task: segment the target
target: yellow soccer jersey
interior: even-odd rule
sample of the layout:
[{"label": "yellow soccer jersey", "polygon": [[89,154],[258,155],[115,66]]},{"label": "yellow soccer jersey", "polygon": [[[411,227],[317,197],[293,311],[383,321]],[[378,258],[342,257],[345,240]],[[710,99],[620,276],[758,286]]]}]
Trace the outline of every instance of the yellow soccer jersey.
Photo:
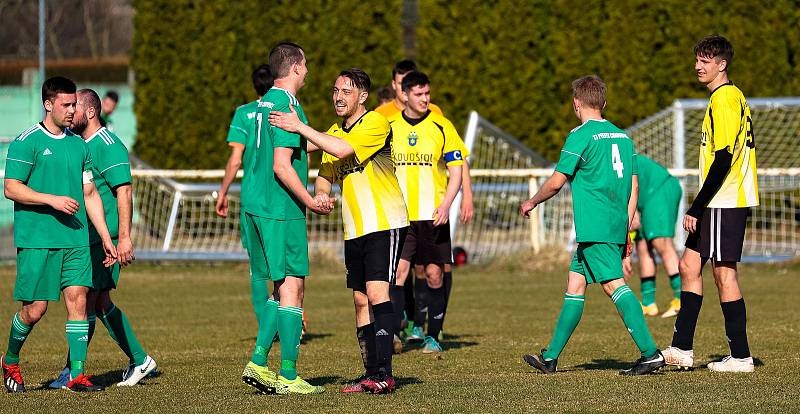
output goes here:
[{"label": "yellow soccer jersey", "polygon": [[461,166],[469,155],[469,151],[450,121],[443,116],[430,111],[423,118],[416,120],[407,119],[401,111],[388,119],[392,129],[392,147],[397,176],[408,208],[409,220],[414,221],[433,220],[433,213],[443,200],[446,191],[448,176],[446,166]]},{"label": "yellow soccer jersey", "polygon": [[[402,108],[398,108],[394,100],[392,100],[379,106],[374,110],[387,118],[387,119],[402,112]],[[443,113],[440,107],[430,102],[429,107],[430,111],[439,115],[443,116]]]},{"label": "yellow soccer jersey", "polygon": [[395,172],[395,168],[391,155],[391,131],[387,119],[373,111],[369,111],[347,129],[335,124],[328,129],[328,134],[345,140],[354,148],[354,155],[341,159],[327,153],[323,154],[319,175],[328,179],[332,182],[340,182],[342,187],[344,232],[345,240],[354,239],[375,232],[405,227],[409,225],[406,206]]},{"label": "yellow soccer jersey", "polygon": [[721,187],[708,204],[709,208],[730,208],[758,206],[759,202],[756,169],[755,140],[750,109],[741,90],[730,82],[716,88],[712,93],[702,126],[702,140],[700,148],[699,166],[701,175],[700,182],[701,188],[713,161],[715,152],[724,149],[732,154],[732,166]]}]

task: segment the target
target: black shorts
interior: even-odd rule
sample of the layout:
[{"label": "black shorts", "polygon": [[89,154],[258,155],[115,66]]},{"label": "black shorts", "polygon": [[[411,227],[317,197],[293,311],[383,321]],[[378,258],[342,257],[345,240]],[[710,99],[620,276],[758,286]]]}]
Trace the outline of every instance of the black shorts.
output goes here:
[{"label": "black shorts", "polygon": [[746,225],[749,212],[749,208],[707,208],[697,224],[698,231],[689,234],[684,246],[699,253],[702,258],[714,260],[720,262],[737,262],[741,260]]},{"label": "black shorts", "polygon": [[367,281],[384,281],[392,284],[395,280],[396,270],[408,229],[405,227],[400,229],[386,230],[368,234],[351,240],[345,240],[345,262],[347,274],[347,287],[354,290],[365,291]]},{"label": "black shorts", "polygon": [[451,245],[450,228],[449,224],[445,224],[433,227],[433,220],[428,221],[412,221],[410,227],[402,253],[402,259],[413,262],[417,265],[440,264],[452,264],[452,252]]}]

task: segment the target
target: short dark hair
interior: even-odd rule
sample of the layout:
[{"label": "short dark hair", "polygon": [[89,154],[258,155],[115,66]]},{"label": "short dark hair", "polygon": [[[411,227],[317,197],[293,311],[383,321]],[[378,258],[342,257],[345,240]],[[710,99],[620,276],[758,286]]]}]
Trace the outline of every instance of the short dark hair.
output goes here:
[{"label": "short dark hair", "polygon": [[263,64],[255,69],[251,75],[253,86],[259,96],[265,95],[269,89],[273,86],[274,79],[269,65]]},{"label": "short dark hair", "polygon": [[288,75],[292,65],[300,63],[304,57],[303,48],[293,42],[281,42],[274,47],[270,52],[269,57],[269,64],[274,78],[279,79],[287,76]]},{"label": "short dark hair", "polygon": [[394,79],[398,74],[403,75],[413,71],[417,71],[417,66],[415,62],[409,59],[398,61],[395,65],[392,72],[392,79]]},{"label": "short dark hair", "polygon": [[588,75],[572,81],[572,89],[573,97],[579,100],[582,104],[598,110],[602,110],[606,103],[606,86],[602,79],[596,75]]},{"label": "short dark hair", "polygon": [[377,90],[376,95],[379,102],[391,101],[395,98],[395,94],[394,89],[387,85],[382,87]]},{"label": "short dark hair", "polygon": [[119,95],[116,91],[110,90],[108,91],[107,91],[104,97],[104,98],[108,98],[117,103],[119,102]]},{"label": "short dark hair", "polygon": [[698,56],[706,58],[714,58],[718,61],[720,59],[726,60],[728,67],[731,65],[734,55],[734,49],[732,45],[725,37],[718,35],[710,35],[703,38],[695,45],[694,50],[695,56]]},{"label": "short dark hair", "polygon": [[[77,91],[78,101],[85,103],[87,107],[95,108],[97,114],[99,115],[101,111],[101,102],[98,94],[94,90],[87,88]],[[108,97],[108,95],[105,96]]]},{"label": "short dark hair", "polygon": [[411,71],[405,75],[402,81],[402,90],[407,93],[413,88],[417,86],[423,86],[430,85],[430,80],[426,74],[418,71]]},{"label": "short dark hair", "polygon": [[348,78],[352,83],[355,87],[364,92],[370,92],[371,86],[371,82],[369,77],[367,73],[360,69],[356,68],[350,68],[340,72],[339,76]]},{"label": "short dark hair", "polygon": [[71,80],[61,76],[48,78],[42,85],[42,101],[43,103],[48,100],[53,101],[57,95],[61,93],[66,94],[72,94],[76,93],[76,84]]}]

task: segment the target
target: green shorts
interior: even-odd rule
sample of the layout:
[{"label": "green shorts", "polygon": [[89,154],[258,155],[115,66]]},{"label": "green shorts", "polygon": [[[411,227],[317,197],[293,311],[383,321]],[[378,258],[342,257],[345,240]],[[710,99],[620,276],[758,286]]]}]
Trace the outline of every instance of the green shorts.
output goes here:
[{"label": "green shorts", "polygon": [[[90,246],[90,250],[92,263],[92,276],[93,286],[92,290],[100,291],[114,289],[117,287],[120,271],[120,265],[117,261],[110,267],[105,267],[103,263],[105,257],[105,253],[101,242]],[[118,244],[118,239],[112,239],[115,246]]]},{"label": "green shorts", "polygon": [[682,196],[682,190],[678,179],[670,179],[664,183],[659,191],[654,194],[640,213],[641,221],[641,228],[640,233],[644,233],[644,238],[649,241],[657,238],[664,237],[673,238],[675,234],[676,225],[679,207]]},{"label": "green shorts", "polygon": [[247,231],[246,214],[243,208],[240,211],[240,236],[243,248],[248,251],[248,246],[247,242],[248,240]]},{"label": "green shorts", "polygon": [[586,279],[588,284],[597,283],[603,283],[618,279],[623,277],[622,264],[622,259],[625,249],[625,244],[621,244],[598,242],[579,243],[579,244],[570,266],[569,270],[583,275]]},{"label": "green shorts", "polygon": [[304,277],[309,275],[308,245],[306,219],[290,220],[277,220],[246,214],[246,232],[248,239],[247,245],[249,249],[251,280],[267,280],[277,281],[282,280],[287,276]]},{"label": "green shorts", "polygon": [[17,273],[14,291],[14,299],[18,301],[59,301],[60,293],[64,288],[72,286],[81,286],[92,287],[92,272],[89,246],[81,247],[56,249],[36,248],[18,248],[16,257]]}]

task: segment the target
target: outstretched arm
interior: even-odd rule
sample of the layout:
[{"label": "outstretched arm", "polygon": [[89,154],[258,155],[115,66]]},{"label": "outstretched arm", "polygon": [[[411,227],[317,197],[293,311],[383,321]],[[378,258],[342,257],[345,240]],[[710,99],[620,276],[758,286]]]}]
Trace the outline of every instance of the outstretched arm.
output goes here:
[{"label": "outstretched arm", "polygon": [[349,143],[342,139],[337,138],[319,131],[301,122],[294,108],[290,105],[290,112],[286,112],[272,111],[268,118],[271,125],[282,129],[286,131],[298,133],[306,137],[310,143],[322,150],[341,159],[354,154],[354,149]]},{"label": "outstretched arm", "polygon": [[331,210],[324,206],[317,205],[316,201],[310,195],[291,164],[291,159],[294,149],[285,147],[276,147],[274,150],[274,164],[273,169],[275,174],[278,178],[294,195],[298,199],[309,209],[318,214],[328,214]]},{"label": "outstretched arm", "polygon": [[538,205],[548,200],[557,194],[566,182],[567,180],[567,176],[561,172],[555,171],[545,182],[542,186],[532,198],[527,200],[520,205],[520,214],[525,218],[530,218],[530,212]]}]

